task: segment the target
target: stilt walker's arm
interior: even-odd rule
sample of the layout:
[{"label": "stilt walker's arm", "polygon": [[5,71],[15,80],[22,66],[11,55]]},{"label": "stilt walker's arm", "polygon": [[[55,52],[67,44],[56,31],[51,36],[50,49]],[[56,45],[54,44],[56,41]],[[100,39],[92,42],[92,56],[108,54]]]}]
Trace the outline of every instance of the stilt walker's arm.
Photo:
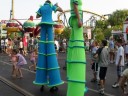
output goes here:
[{"label": "stilt walker's arm", "polygon": [[74,12],[78,20],[78,26],[81,27],[83,26],[82,21],[80,18],[79,10],[78,9],[78,5],[75,3],[73,3],[74,8]]}]

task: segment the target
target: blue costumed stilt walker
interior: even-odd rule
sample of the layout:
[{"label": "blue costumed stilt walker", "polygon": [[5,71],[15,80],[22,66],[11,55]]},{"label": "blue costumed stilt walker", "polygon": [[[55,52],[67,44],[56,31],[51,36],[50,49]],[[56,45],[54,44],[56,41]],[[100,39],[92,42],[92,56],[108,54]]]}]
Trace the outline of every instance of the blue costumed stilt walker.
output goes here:
[{"label": "blue costumed stilt walker", "polygon": [[37,66],[36,77],[35,81],[33,83],[38,85],[42,85],[41,90],[43,90],[44,85],[47,85],[51,87],[50,91],[56,91],[57,89],[57,85],[63,84],[63,81],[61,80],[60,73],[59,69],[58,62],[56,55],[55,47],[54,44],[54,40],[53,25],[55,24],[52,19],[52,11],[57,12],[55,11],[60,11],[60,12],[64,11],[57,5],[58,4],[52,5],[52,3],[48,0],[43,4],[45,5],[41,6],[37,12],[37,16],[36,16],[37,18],[42,17],[41,22],[40,24],[39,24],[41,28],[41,32],[40,35],[41,33],[40,37],[41,36],[39,41],[38,58]]}]

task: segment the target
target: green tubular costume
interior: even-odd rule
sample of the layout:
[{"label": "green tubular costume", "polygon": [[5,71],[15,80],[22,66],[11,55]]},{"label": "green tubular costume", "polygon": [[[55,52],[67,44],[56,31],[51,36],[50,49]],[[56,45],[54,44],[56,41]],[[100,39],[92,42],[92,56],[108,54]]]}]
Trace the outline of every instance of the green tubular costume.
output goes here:
[{"label": "green tubular costume", "polygon": [[78,19],[76,15],[74,9],[75,11],[73,4],[76,4],[79,12],[80,17],[82,20],[82,8],[81,10],[82,4],[82,0],[70,0],[71,10],[71,16],[69,22],[70,25],[72,29],[71,30],[71,34],[70,39],[68,44],[68,48],[67,52],[68,50],[67,59],[67,71],[68,87],[67,96],[84,96],[85,91],[87,91],[87,88],[85,88],[85,83],[86,81],[85,82],[86,75],[85,77],[86,73],[85,75],[86,67],[86,59],[84,42],[83,33],[83,27],[78,28]]}]

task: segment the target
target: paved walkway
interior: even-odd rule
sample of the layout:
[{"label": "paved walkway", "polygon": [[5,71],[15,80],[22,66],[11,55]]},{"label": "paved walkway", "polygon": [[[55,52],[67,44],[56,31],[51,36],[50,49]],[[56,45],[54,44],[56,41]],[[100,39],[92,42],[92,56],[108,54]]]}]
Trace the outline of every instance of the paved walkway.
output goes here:
[{"label": "paved walkway", "polygon": [[[51,89],[46,86],[43,92],[40,92],[40,87],[42,86],[37,86],[32,83],[35,78],[35,72],[33,71],[28,70],[28,65],[30,65],[30,63],[27,56],[26,58],[28,62],[28,64],[22,68],[24,77],[23,79],[15,79],[11,77],[11,69],[12,65],[10,61],[9,63],[9,57],[6,55],[4,55],[0,54],[0,78],[5,80],[6,82],[10,82],[11,85],[21,91],[24,92],[30,96],[66,96],[67,88],[66,76],[66,72],[67,71],[63,70],[63,66],[65,66],[65,62],[66,54],[64,53],[59,53],[58,60],[59,58],[59,64],[61,68],[61,70],[60,70],[62,78],[65,82],[63,85],[59,86],[59,91],[56,93],[51,93],[50,94],[49,89]],[[116,88],[114,89],[110,86],[115,82],[116,78],[116,68],[114,64],[111,64],[108,69],[107,78],[106,80],[105,93],[106,96],[121,96],[121,92],[120,88]],[[89,90],[85,96],[101,96],[98,93],[99,86],[95,83],[91,83],[90,81],[92,77],[92,72],[91,67],[89,63],[89,55],[87,52],[87,63],[88,61],[87,68],[87,86]],[[18,95],[17,91],[13,90],[14,89],[9,89],[9,87],[3,83],[1,81],[0,83],[0,96],[24,96],[22,95]],[[8,91],[8,92],[5,91],[9,90]],[[15,94],[15,95],[13,94],[14,92]]]}]

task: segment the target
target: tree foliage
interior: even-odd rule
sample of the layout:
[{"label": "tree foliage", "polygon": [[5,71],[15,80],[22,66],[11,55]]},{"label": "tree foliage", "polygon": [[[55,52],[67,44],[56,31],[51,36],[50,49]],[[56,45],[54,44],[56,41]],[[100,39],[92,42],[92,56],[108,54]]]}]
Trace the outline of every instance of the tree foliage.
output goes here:
[{"label": "tree foliage", "polygon": [[[96,25],[94,31],[93,29],[93,34],[96,34],[96,39],[99,39],[97,40],[102,39],[104,38],[100,38],[101,35],[105,35],[102,37],[110,37],[111,35],[111,31],[114,30],[123,30],[123,23],[126,19],[126,18],[128,15],[128,10],[124,9],[125,10],[118,10],[114,11],[110,16],[109,14],[108,20],[100,20],[96,21]],[[108,28],[109,25],[111,25],[111,28]],[[100,27],[100,31],[99,33],[99,29]],[[102,33],[104,34],[101,34]]]},{"label": "tree foliage", "polygon": [[109,22],[111,26],[123,25],[123,23],[128,15],[128,10],[116,10],[116,11],[112,13],[108,19],[108,23]]},{"label": "tree foliage", "polygon": [[96,28],[94,29],[95,39],[99,42],[104,39],[104,35],[101,28]]}]

